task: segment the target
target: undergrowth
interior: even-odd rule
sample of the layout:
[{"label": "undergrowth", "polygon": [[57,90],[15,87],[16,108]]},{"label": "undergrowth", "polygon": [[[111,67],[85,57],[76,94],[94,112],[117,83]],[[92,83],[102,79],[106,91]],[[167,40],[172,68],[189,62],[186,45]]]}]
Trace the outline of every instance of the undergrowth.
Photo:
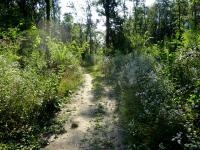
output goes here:
[{"label": "undergrowth", "polygon": [[[183,40],[183,44],[179,46],[175,52],[170,50],[166,42],[165,46],[157,45],[151,45],[147,48],[143,42],[144,46],[127,55],[118,54],[114,57],[105,61],[102,65],[105,76],[113,80],[111,80],[118,90],[120,95],[120,106],[121,118],[127,137],[124,141],[129,147],[129,149],[196,149],[200,149],[200,142],[199,135],[200,137],[199,110],[199,76],[200,71],[199,54],[199,47],[197,37],[200,35],[187,30],[183,35],[182,40]],[[196,38],[190,39],[192,33]]]},{"label": "undergrowth", "polygon": [[[73,43],[66,45],[50,37],[44,32],[39,30],[34,26],[30,30],[19,32],[17,28],[9,29],[9,32],[2,32],[0,36],[2,38],[0,42],[0,144],[0,149],[38,149],[46,144],[45,135],[52,133],[59,133],[63,132],[62,123],[58,120],[56,118],[62,104],[67,102],[71,93],[79,86],[82,81],[82,71],[80,65],[81,52],[79,50],[75,51],[74,45],[77,43]],[[71,49],[74,49],[72,53]]]}]

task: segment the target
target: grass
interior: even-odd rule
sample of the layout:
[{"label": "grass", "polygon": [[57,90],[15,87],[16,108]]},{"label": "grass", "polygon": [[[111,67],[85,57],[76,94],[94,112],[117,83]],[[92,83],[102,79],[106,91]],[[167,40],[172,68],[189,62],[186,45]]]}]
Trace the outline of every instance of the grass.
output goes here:
[{"label": "grass", "polygon": [[49,126],[45,128],[44,133],[43,131],[43,136],[46,140],[42,145],[42,147],[45,147],[48,142],[48,137],[50,137],[54,134],[56,138],[58,136],[56,135],[66,132],[64,126],[70,115],[70,112],[68,111],[61,111],[61,109],[64,109],[67,104],[70,100],[71,99],[70,97],[71,93],[76,91],[78,88],[83,82],[82,74],[81,76],[80,74],[70,71],[66,71],[64,74],[59,86],[58,89],[59,94],[63,97],[62,98],[60,106],[60,111],[58,112],[57,113],[54,118],[53,117],[50,123],[49,121]]},{"label": "grass", "polygon": [[70,94],[72,93],[70,92],[76,91],[77,87],[79,87],[80,84],[83,83],[83,79],[81,74],[80,76],[80,74],[70,70],[69,70],[65,71],[65,72],[62,79],[61,80],[60,84],[58,88],[58,91],[60,95],[67,96]]}]

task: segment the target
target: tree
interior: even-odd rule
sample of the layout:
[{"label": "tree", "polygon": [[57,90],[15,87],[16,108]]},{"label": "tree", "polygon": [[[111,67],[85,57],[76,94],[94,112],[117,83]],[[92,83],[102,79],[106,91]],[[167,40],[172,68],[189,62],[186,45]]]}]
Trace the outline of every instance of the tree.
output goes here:
[{"label": "tree", "polygon": [[47,22],[46,27],[47,32],[50,33],[50,27],[51,13],[51,0],[45,0],[46,6],[46,18]]},{"label": "tree", "polygon": [[198,27],[198,23],[200,20],[200,0],[190,0],[191,2],[191,6],[192,18],[191,18],[193,25],[194,29],[197,29]]},{"label": "tree", "polygon": [[189,5],[188,0],[176,0],[173,5],[173,7],[171,11],[173,12],[173,18],[175,19],[171,21],[175,22],[174,29],[173,33],[174,32],[175,34],[175,31],[177,35],[178,33],[178,40],[181,40],[182,32],[183,34],[184,27],[186,23],[187,21],[188,23],[189,13]]},{"label": "tree", "polygon": [[64,43],[68,41],[69,42],[73,41],[72,40],[72,36],[71,34],[73,27],[73,22],[74,24],[73,17],[70,13],[66,13],[65,15],[64,13],[64,20],[62,21],[61,30],[61,38]]},{"label": "tree", "polygon": [[89,53],[91,53],[92,49],[92,28],[93,24],[92,19],[92,14],[91,10],[92,4],[90,0],[88,0],[86,1],[87,5],[86,12],[87,17],[86,28],[86,41],[89,41]]},{"label": "tree", "polygon": [[99,4],[103,6],[103,10],[100,13],[106,17],[106,39],[105,37],[106,46],[107,48],[111,48],[112,44],[112,27],[114,23],[115,18],[118,16],[116,9],[119,3],[118,1],[114,0],[99,0],[98,3]]},{"label": "tree", "polygon": [[0,7],[0,21],[1,27],[5,27],[6,28],[10,27],[14,27],[20,24],[21,30],[27,29],[32,25],[30,24],[35,23],[37,16],[38,18],[37,5],[42,1],[40,0],[4,0],[6,1],[1,0]]}]

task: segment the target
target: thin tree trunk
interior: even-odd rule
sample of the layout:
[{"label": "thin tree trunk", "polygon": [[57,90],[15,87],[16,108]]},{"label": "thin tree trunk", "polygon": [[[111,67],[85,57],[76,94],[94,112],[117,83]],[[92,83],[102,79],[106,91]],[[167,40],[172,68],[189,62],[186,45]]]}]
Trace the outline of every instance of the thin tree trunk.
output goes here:
[{"label": "thin tree trunk", "polygon": [[109,0],[106,0],[105,8],[106,20],[106,47],[109,48],[110,48],[111,44],[110,46],[110,11],[109,4]]},{"label": "thin tree trunk", "polygon": [[193,8],[194,14],[194,27],[196,30],[197,26],[197,15],[196,2],[194,2],[194,10]]},{"label": "thin tree trunk", "polygon": [[46,4],[46,18],[47,22],[46,27],[47,32],[50,33],[50,11],[51,7],[50,0],[45,0]]},{"label": "thin tree trunk", "polygon": [[124,15],[123,17],[125,20],[126,16],[126,0],[124,0],[123,3],[123,15]]},{"label": "thin tree trunk", "polygon": [[[50,19],[51,9],[51,5],[50,0],[45,0],[46,4],[46,30],[49,35],[50,33],[50,21],[51,17]],[[49,49],[46,43],[46,56],[48,69],[50,66],[50,54]]]},{"label": "thin tree trunk", "polygon": [[178,0],[178,14],[179,12],[178,16],[179,20],[178,23],[179,35],[178,40],[182,39],[181,38],[181,11],[180,0]]}]

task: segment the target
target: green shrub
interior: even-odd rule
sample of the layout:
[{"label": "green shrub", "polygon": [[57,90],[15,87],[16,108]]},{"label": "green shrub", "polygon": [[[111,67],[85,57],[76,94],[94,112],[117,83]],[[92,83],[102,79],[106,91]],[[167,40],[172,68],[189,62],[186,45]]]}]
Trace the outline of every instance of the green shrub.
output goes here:
[{"label": "green shrub", "polygon": [[[157,45],[142,48],[134,53],[124,56],[120,54],[106,62],[104,70],[107,76],[113,79],[114,83],[121,91],[121,103],[120,107],[123,123],[127,133],[126,141],[131,149],[199,149],[200,143],[199,137],[200,135],[200,129],[199,118],[200,114],[199,110],[200,98],[200,89],[199,85],[200,81],[199,44],[199,34],[191,35],[194,33],[187,31],[183,37],[184,44],[179,46],[176,51],[172,51],[165,47]],[[137,42],[137,40],[132,42]]]},{"label": "green shrub", "polygon": [[60,105],[65,98],[69,96],[69,92],[75,89],[81,82],[80,57],[81,53],[70,50],[71,45],[65,45],[57,40],[49,38],[43,31],[39,31],[34,26],[31,30],[25,31],[20,35],[16,33],[7,35],[5,34],[0,45],[0,144],[1,142],[0,149],[23,149],[21,148],[29,149],[33,148],[34,149],[38,148],[46,142],[42,141],[44,132],[53,132],[48,129],[54,122],[55,124],[54,118],[56,114],[60,109]]}]

